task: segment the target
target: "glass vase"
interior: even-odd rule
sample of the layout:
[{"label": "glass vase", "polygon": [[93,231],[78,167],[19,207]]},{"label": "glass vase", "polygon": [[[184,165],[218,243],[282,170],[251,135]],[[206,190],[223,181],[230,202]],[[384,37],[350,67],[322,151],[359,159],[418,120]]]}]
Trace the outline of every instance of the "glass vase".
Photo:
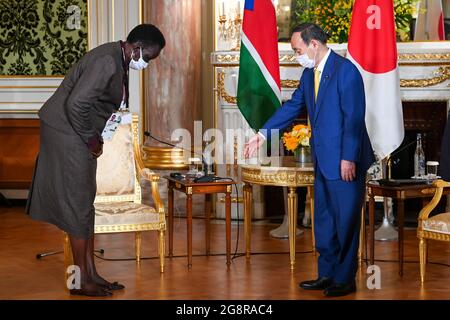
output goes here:
[{"label": "glass vase", "polygon": [[310,148],[309,146],[300,146],[295,150],[294,151],[294,156],[295,162],[302,163],[311,163],[312,161],[311,155]]}]

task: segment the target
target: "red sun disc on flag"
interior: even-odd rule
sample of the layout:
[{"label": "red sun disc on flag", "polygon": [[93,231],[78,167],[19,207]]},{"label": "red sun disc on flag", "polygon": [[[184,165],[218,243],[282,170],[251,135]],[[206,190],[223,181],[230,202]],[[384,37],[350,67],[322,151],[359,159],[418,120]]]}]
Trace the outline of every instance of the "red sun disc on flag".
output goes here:
[{"label": "red sun disc on flag", "polygon": [[389,72],[397,68],[397,52],[395,26],[393,4],[393,0],[356,0],[353,9],[352,20],[348,45],[348,49],[354,60],[358,62],[361,67],[368,72],[380,74]]}]

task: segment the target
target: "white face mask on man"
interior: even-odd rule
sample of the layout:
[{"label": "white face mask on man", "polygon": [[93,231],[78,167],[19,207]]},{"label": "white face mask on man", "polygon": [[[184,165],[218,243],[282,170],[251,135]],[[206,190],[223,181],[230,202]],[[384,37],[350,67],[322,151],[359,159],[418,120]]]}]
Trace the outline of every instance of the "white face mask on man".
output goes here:
[{"label": "white face mask on man", "polygon": [[314,58],[313,59],[309,58],[309,57],[305,51],[305,53],[301,55],[297,55],[296,58],[299,64],[306,68],[315,68],[317,49],[314,54]]},{"label": "white face mask on man", "polygon": [[148,63],[146,62],[145,61],[142,56],[143,56],[142,47],[140,47],[140,57],[137,61],[133,59],[134,57],[134,51],[132,51],[131,58],[130,62],[129,67],[135,70],[142,70],[148,67]]}]

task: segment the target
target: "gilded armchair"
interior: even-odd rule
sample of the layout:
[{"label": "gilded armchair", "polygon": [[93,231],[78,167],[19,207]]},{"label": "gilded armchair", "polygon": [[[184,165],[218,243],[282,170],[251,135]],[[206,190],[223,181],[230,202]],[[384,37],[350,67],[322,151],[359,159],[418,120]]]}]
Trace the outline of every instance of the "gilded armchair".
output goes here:
[{"label": "gilded armchair", "polygon": [[437,206],[441,199],[445,187],[450,187],[450,183],[442,180],[436,180],[433,184],[436,188],[434,196],[429,204],[424,207],[420,212],[419,216],[417,232],[417,236],[419,239],[420,271],[421,282],[424,284],[427,260],[428,240],[434,240],[450,242],[450,212],[437,214],[437,215],[430,217],[429,216],[433,209]]},{"label": "gilded armchair", "polygon": [[[164,206],[161,200],[158,188],[158,182],[160,177],[144,166],[142,159],[138,136],[138,127],[139,121],[137,115],[132,115],[131,123],[120,124],[115,134],[111,140],[105,140],[102,156],[98,159],[97,170],[97,192],[94,204],[95,208],[95,234],[135,232],[135,252],[137,263],[141,261],[141,232],[148,231],[158,231],[158,251],[160,262],[160,271],[164,273],[165,237],[165,231],[166,227]],[[151,186],[151,195],[155,206],[146,205],[141,203],[141,191],[140,182],[141,178],[148,180]],[[71,247],[68,235],[64,234],[64,242],[65,262],[67,267],[72,259]]]}]

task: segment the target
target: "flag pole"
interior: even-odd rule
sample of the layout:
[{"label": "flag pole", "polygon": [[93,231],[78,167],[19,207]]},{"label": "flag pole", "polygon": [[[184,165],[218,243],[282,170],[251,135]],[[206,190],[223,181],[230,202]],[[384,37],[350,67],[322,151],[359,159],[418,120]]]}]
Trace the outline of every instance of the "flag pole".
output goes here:
[{"label": "flag pole", "polygon": [[[380,241],[392,241],[398,239],[398,232],[395,228],[391,222],[393,219],[393,207],[392,198],[383,197],[384,212],[383,221],[381,225],[375,232],[375,240]],[[391,179],[391,162],[390,155],[389,155],[381,161],[382,167],[382,176],[385,180],[385,178]]]}]

